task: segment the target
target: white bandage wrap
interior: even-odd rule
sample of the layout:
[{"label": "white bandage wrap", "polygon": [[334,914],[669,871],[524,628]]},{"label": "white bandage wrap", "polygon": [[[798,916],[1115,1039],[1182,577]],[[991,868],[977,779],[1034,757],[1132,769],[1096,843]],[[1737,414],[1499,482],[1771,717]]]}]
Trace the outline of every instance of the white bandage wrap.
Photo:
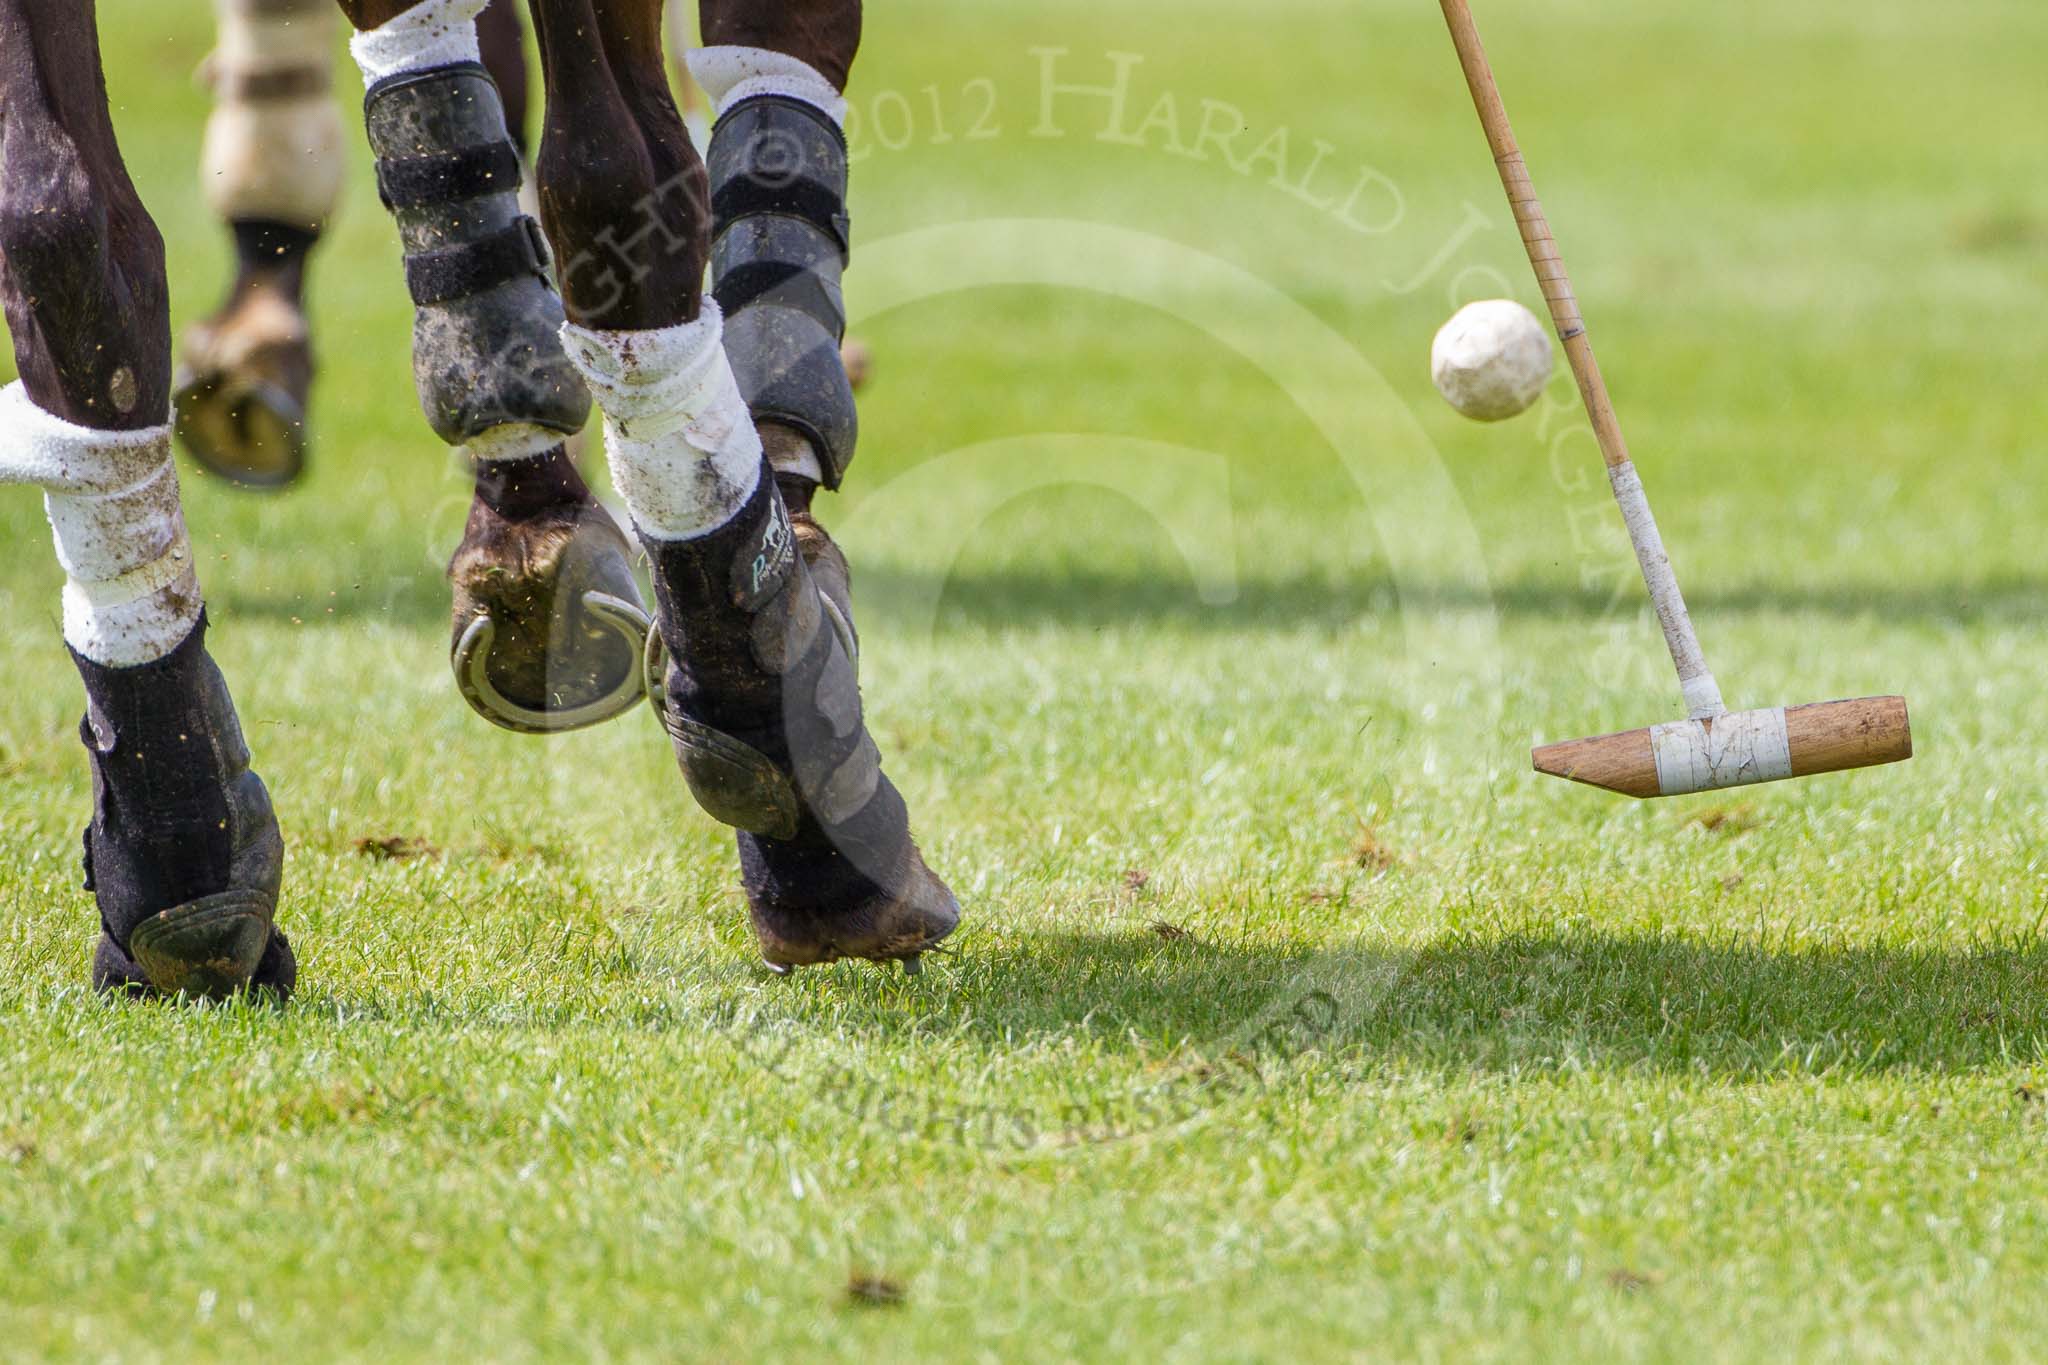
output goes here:
[{"label": "white bandage wrap", "polygon": [[36,406],[18,381],[0,390],[0,482],[41,486],[58,559],[69,577],[63,592],[64,638],[81,655],[108,666],[133,666],[165,656],[190,633],[202,603],[179,500],[168,425],[133,431],[111,431],[77,426]]},{"label": "white bandage wrap", "polygon": [[1722,714],[1709,720],[1688,720],[1652,726],[1650,731],[1660,791],[1665,797],[1787,779],[1793,775],[1786,711],[1782,708]]},{"label": "white bandage wrap", "polygon": [[1679,677],[1690,715],[1696,719],[1720,715],[1725,709],[1718,685],[1706,664],[1639,475],[1631,461],[1609,468],[1610,481]]},{"label": "white bandage wrap", "polygon": [[712,102],[715,117],[721,117],[734,105],[746,99],[767,95],[790,98],[814,106],[843,127],[848,105],[837,87],[815,68],[793,56],[757,48],[738,46],[719,46],[691,50],[685,58],[690,73]]},{"label": "white bandage wrap", "polygon": [[368,87],[385,78],[406,72],[481,60],[475,20],[485,6],[486,0],[427,0],[382,25],[356,33],[349,47]]},{"label": "white bandage wrap", "polygon": [[604,419],[606,446],[614,485],[627,504],[636,529],[654,539],[681,540],[703,535],[727,523],[754,493],[761,471],[763,448],[722,346],[722,314],[708,296],[696,321],[667,328],[639,331],[601,331],[564,323],[561,334],[567,354],[586,381]]}]

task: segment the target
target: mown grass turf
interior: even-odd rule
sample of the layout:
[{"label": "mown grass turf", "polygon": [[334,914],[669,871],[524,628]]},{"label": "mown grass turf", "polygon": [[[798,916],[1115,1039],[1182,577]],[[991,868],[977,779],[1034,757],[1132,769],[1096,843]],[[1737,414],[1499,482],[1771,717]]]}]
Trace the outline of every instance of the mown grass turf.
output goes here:
[{"label": "mown grass turf", "polygon": [[[754,965],[725,835],[691,810],[651,717],[552,742],[496,734],[463,710],[446,675],[442,561],[460,528],[464,482],[413,410],[394,247],[357,148],[347,209],[316,267],[318,463],[302,490],[261,500],[185,476],[222,661],[288,832],[287,924],[305,969],[290,1011],[110,1007],[82,989],[94,925],[75,857],[88,797],[48,542],[31,494],[0,498],[7,692],[0,717],[0,1351],[29,1357],[1173,1358],[2039,1357],[2048,1248],[2048,981],[2041,818],[2048,777],[2039,313],[2048,293],[2048,197],[2037,172],[2047,12],[2022,0],[1483,4],[1479,14],[1669,538],[1732,700],[1760,704],[1897,690],[1911,696],[1921,754],[1909,767],[1649,807],[1536,780],[1529,743],[1671,717],[1674,692],[1567,381],[1539,413],[1494,429],[1461,424],[1427,387],[1428,336],[1461,297],[1532,290],[1435,8],[1425,3],[900,4],[874,5],[855,90],[858,329],[877,354],[859,465],[828,515],[855,559],[871,713],[931,854],[969,903],[957,949],[913,982],[854,964],[778,982]],[[110,79],[128,159],[167,236],[181,322],[211,302],[226,250],[194,193],[204,6],[102,0]],[[1115,53],[1138,54],[1118,128],[1104,99],[1043,90],[1110,80]],[[405,859],[357,850],[389,837],[424,841]]]}]

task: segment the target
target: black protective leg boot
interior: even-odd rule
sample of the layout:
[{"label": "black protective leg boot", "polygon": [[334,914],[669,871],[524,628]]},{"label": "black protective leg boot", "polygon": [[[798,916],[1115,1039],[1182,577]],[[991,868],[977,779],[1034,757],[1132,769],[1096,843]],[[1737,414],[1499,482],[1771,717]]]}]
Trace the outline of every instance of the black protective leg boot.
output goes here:
[{"label": "black protective leg boot", "polygon": [[821,577],[844,583],[843,561],[812,523],[806,528],[812,547],[832,554],[815,577],[765,460],[758,485],[742,510],[724,528],[684,542],[642,538],[653,562],[661,637],[672,647],[664,669],[649,685],[692,792],[708,814],[736,828],[752,922],[765,960],[778,971],[845,957],[903,961],[908,971],[955,928],[960,912],[954,896],[925,863],[911,836],[904,802],[881,770],[879,753],[863,722],[848,610],[819,591]]},{"label": "black protective leg boot", "polygon": [[[522,171],[496,86],[480,63],[466,63],[400,74],[377,82],[366,94],[365,117],[382,199],[398,224],[414,311],[414,374],[421,405],[437,435],[454,446],[514,424],[572,435],[584,428],[591,399],[558,340],[564,309],[551,281],[545,237],[517,200]],[[449,571],[454,592],[450,657],[461,694],[480,715],[505,728],[532,733],[571,729],[609,719],[638,705],[642,688],[639,660],[649,626],[623,533],[585,489],[559,446],[523,461],[480,461],[478,501]],[[553,503],[516,506],[495,499],[496,490],[523,482],[563,493]]]},{"label": "black protective leg boot", "polygon": [[[885,776],[863,720],[856,671],[857,649],[843,557],[805,509],[793,519],[774,480],[765,472],[749,504],[727,527],[698,541],[651,542],[663,634],[679,660],[648,682],[694,793],[712,814],[736,827],[752,921],[766,961],[778,970],[845,957],[904,961],[907,970],[956,927],[960,907],[912,841],[904,800]],[[771,95],[738,102],[718,121],[706,161],[713,207],[712,288],[725,318],[724,344],[742,393],[774,456],[809,454],[825,487],[836,488],[854,452],[858,419],[840,347],[845,327],[840,278],[849,250],[846,141],[830,118],[802,101]]]},{"label": "black protective leg boot", "polygon": [[286,998],[296,981],[296,960],[274,920],[282,872],[283,844],[267,791],[255,774],[225,682],[205,650],[203,617],[185,640],[160,661],[115,669],[72,654],[87,692],[88,708],[81,729],[94,777],[94,814],[85,836],[86,887],[96,894],[103,931],[93,965],[97,988],[221,998],[249,986]]}]

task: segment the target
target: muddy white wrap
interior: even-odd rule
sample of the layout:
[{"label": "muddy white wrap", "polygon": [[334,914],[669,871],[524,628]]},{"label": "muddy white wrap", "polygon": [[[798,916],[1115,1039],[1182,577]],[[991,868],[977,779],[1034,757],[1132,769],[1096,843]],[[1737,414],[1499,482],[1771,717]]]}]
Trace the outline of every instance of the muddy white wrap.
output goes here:
[{"label": "muddy white wrap", "polygon": [[386,23],[355,34],[350,43],[350,51],[362,73],[366,85],[405,72],[481,60],[475,20],[485,7],[486,0],[425,0]]},{"label": "muddy white wrap", "polygon": [[133,431],[111,431],[77,426],[36,406],[18,381],[0,390],[0,483],[32,484],[43,489],[58,560],[68,575],[63,594],[63,634],[70,646],[86,657],[111,667],[133,666],[163,657],[189,634],[199,615],[201,600],[180,504],[168,425]]},{"label": "muddy white wrap", "polygon": [[702,535],[723,526],[750,498],[761,476],[762,444],[722,346],[722,314],[708,296],[697,320],[667,328],[636,331],[592,330],[567,322],[560,331],[568,357],[583,376],[604,417],[606,447],[614,484],[626,502],[637,530],[655,539],[680,540]]},{"label": "muddy white wrap", "polygon": [[713,104],[714,120],[745,99],[773,95],[798,100],[822,111],[837,124],[844,125],[847,105],[840,91],[820,71],[792,56],[763,49],[740,46],[717,46],[692,50],[685,57],[689,72]]}]

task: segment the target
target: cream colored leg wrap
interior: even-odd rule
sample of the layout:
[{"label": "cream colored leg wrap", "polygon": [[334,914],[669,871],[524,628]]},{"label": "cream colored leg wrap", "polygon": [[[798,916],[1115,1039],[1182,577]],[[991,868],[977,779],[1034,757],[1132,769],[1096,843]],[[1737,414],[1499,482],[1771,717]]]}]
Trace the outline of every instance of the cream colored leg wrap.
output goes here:
[{"label": "cream colored leg wrap", "polygon": [[315,231],[325,224],[339,196],[345,166],[342,121],[332,95],[332,72],[337,53],[334,0],[216,0],[218,45],[203,69],[216,101],[204,138],[201,175],[209,205],[225,219],[276,221]]},{"label": "cream colored leg wrap", "polygon": [[69,577],[63,592],[63,636],[75,651],[96,662],[113,667],[133,666],[164,657],[189,634],[203,605],[180,504],[168,425],[136,431],[113,431],[77,426],[36,406],[18,381],[0,390],[0,482],[41,486],[58,559]]}]

